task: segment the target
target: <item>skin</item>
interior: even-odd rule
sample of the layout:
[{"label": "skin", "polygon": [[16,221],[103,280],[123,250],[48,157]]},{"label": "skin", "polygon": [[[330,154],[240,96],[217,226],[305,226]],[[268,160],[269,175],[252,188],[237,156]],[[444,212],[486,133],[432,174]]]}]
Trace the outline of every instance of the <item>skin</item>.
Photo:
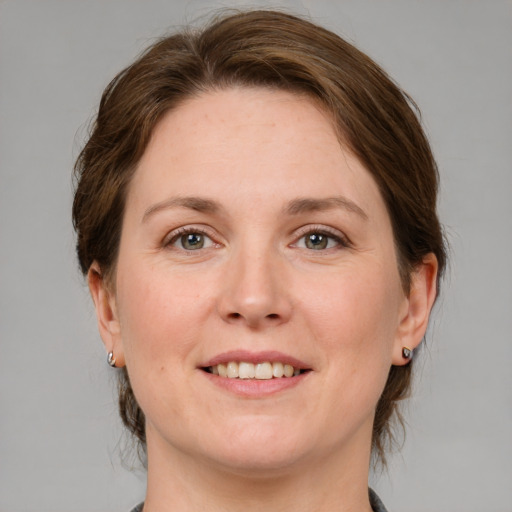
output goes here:
[{"label": "skin", "polygon": [[[430,254],[413,275],[410,294],[405,297],[400,281],[390,219],[375,181],[361,163],[340,144],[328,115],[308,98],[284,92],[242,88],[206,93],[188,101],[162,118],[136,171],[128,193],[114,286],[107,285],[96,262],[89,271],[89,284],[97,310],[100,332],[108,351],[114,351],[118,366],[127,366],[136,397],[147,418],[148,484],[145,511],[229,510],[258,510],[271,504],[273,510],[318,511],[370,511],[367,488],[373,417],[391,365],[407,364],[400,353],[404,345],[414,349],[424,336],[435,295],[436,259]],[[303,361],[310,370],[296,386],[263,396],[244,396],[218,386],[200,367],[208,360],[229,350],[278,351]],[[184,250],[181,227],[205,235],[203,248]],[[312,233],[330,237],[326,248],[305,244]],[[335,197],[337,202],[324,203],[297,207],[297,199],[323,200]],[[175,199],[189,197],[215,202],[215,209],[204,209],[204,200],[179,204]]]}]

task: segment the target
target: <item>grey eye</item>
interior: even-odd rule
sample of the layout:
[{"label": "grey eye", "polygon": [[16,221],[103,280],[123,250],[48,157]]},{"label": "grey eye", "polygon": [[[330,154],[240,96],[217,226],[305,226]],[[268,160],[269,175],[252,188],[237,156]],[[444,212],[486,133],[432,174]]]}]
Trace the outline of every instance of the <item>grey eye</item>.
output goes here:
[{"label": "grey eye", "polygon": [[326,235],[319,233],[310,233],[304,237],[305,239],[305,246],[309,249],[316,250],[320,250],[328,248],[330,237]]},{"label": "grey eye", "polygon": [[195,250],[203,248],[205,245],[205,236],[200,233],[188,233],[183,235],[179,238],[179,242],[183,249],[188,250]]},{"label": "grey eye", "polygon": [[206,249],[214,246],[215,244],[211,237],[202,231],[193,227],[181,229],[177,230],[167,243],[165,241],[165,245],[178,250],[189,251],[198,251],[202,249]]},{"label": "grey eye", "polygon": [[347,246],[341,238],[329,233],[318,231],[311,231],[301,237],[295,245],[297,247],[315,251],[319,251],[334,248],[338,246]]}]

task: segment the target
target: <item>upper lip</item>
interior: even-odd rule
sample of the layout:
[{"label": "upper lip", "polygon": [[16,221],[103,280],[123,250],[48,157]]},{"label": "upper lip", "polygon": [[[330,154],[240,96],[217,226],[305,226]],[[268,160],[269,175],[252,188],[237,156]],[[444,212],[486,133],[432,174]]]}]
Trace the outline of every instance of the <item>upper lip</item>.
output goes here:
[{"label": "upper lip", "polygon": [[217,355],[200,365],[202,367],[206,367],[215,366],[219,364],[226,364],[232,361],[239,362],[244,362],[256,364],[267,362],[279,362],[290,365],[297,369],[310,369],[311,367],[304,362],[296,358],[278,351],[265,351],[253,352],[245,350],[231,350]]}]

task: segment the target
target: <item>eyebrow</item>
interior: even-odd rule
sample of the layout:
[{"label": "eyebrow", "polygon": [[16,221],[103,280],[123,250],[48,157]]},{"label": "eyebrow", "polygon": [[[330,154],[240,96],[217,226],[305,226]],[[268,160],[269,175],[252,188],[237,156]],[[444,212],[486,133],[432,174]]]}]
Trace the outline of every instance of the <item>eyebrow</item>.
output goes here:
[{"label": "eyebrow", "polygon": [[368,220],[368,216],[363,209],[354,202],[343,196],[332,196],[334,197],[322,198],[298,198],[289,202],[284,211],[289,215],[297,215],[310,212],[331,210],[333,209],[340,208],[352,213],[356,214],[365,220]]},{"label": "eyebrow", "polygon": [[[282,212],[288,215],[300,215],[298,214],[320,211],[325,211],[340,208],[352,213],[355,213],[365,220],[368,220],[368,216],[361,207],[354,202],[343,196],[336,196],[325,198],[298,198],[289,202]],[[205,198],[192,196],[186,197],[177,196],[169,198],[153,205],[146,209],[142,218],[143,223],[156,213],[165,210],[175,208],[183,208],[205,213],[218,213],[222,208],[220,204],[213,200]]]},{"label": "eyebrow", "polygon": [[142,222],[146,222],[151,216],[160,211],[175,208],[183,208],[206,213],[217,213],[221,208],[219,204],[212,200],[204,198],[191,196],[189,197],[177,197],[172,197],[155,204],[146,209],[142,218]]}]

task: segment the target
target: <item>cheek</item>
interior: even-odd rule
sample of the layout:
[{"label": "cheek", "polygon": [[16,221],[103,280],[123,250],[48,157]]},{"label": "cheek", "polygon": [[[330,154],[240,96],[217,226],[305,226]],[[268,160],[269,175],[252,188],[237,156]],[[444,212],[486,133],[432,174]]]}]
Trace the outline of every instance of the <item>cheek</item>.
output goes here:
[{"label": "cheek", "polygon": [[324,340],[340,350],[350,349],[355,352],[388,348],[397,328],[399,288],[395,282],[387,277],[386,273],[367,270],[363,271],[342,272],[334,274],[323,280],[311,280],[308,294],[303,294],[301,305],[303,313],[318,334],[323,333]]},{"label": "cheek", "polygon": [[188,391],[182,387],[189,380],[197,362],[197,353],[198,341],[202,337],[200,325],[205,323],[204,316],[208,315],[207,293],[200,293],[199,283],[187,277],[178,277],[158,266],[153,268],[141,265],[136,272],[122,274],[123,278],[118,281],[119,313],[121,324],[121,335],[127,368],[133,390],[141,407],[146,412],[148,422],[171,417],[184,417],[188,414],[186,398]]},{"label": "cheek", "polygon": [[205,304],[208,300],[205,287],[186,276],[176,277],[160,268],[146,268],[141,265],[137,272],[129,273],[124,272],[125,279],[119,281],[118,290],[121,331],[127,364],[130,369],[130,362],[136,358],[136,367],[147,365],[166,365],[166,359],[181,356],[192,348],[197,335],[197,329],[201,322],[200,315],[206,315],[208,310]]},{"label": "cheek", "polygon": [[326,369],[323,391],[316,399],[325,402],[325,408],[331,410],[332,414],[326,421],[338,421],[348,415],[354,418],[370,417],[384,388],[392,362],[393,347],[397,330],[398,311],[401,292],[399,282],[396,271],[390,266],[387,272],[377,266],[365,265],[365,267],[339,273],[322,282],[311,281],[312,291],[304,299],[303,310],[322,359],[322,367]]}]

